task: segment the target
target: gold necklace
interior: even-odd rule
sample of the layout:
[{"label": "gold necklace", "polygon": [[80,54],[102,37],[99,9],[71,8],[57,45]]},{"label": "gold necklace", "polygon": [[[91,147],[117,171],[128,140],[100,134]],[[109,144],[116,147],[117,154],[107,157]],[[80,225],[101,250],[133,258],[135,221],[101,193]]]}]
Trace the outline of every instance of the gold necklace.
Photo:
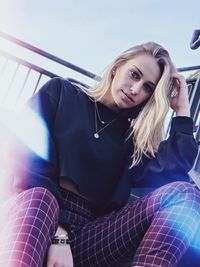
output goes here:
[{"label": "gold necklace", "polygon": [[[99,139],[100,136],[99,135],[100,132],[102,131],[118,119],[118,116],[113,119],[109,122],[106,122],[100,119],[102,118],[100,117],[98,107],[96,101],[94,103],[94,107],[95,123],[95,129],[94,138]],[[98,128],[97,117],[98,117],[100,122],[103,124],[104,124],[104,126],[98,130]]]}]

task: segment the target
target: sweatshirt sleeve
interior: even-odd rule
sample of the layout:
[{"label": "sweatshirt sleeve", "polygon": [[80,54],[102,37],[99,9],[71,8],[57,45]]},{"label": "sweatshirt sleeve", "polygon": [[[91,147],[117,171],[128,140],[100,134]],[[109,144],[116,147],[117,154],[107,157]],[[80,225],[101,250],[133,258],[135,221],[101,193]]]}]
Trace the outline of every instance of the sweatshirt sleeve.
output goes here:
[{"label": "sweatshirt sleeve", "polygon": [[54,78],[47,82],[29,101],[26,107],[20,115],[19,118],[22,124],[23,129],[21,137],[18,133],[14,156],[14,187],[16,191],[21,192],[21,191],[35,187],[43,187],[49,190],[54,195],[58,202],[60,209],[59,224],[63,226],[69,230],[70,226],[67,220],[67,215],[64,211],[64,204],[63,199],[59,190],[58,171],[58,164],[57,160],[56,149],[53,138],[53,130],[57,109],[59,102],[59,98],[62,84],[60,78]]},{"label": "sweatshirt sleeve", "polygon": [[[189,181],[189,177],[188,173],[192,167],[194,163],[198,151],[198,147],[193,135],[193,120],[189,117],[177,116],[172,119],[170,133],[168,139],[160,143],[157,153],[155,158],[151,158],[143,157],[140,164],[130,169],[126,168],[125,174],[129,177],[131,181],[132,187],[145,187],[156,188],[165,184],[176,181]],[[130,161],[129,164],[130,167]]]}]

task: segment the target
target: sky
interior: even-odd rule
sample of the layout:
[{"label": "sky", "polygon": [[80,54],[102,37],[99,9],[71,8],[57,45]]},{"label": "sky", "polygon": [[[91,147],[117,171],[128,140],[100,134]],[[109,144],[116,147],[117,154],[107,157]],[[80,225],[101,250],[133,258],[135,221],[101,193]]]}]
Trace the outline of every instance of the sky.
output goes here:
[{"label": "sky", "polygon": [[[187,1],[177,0],[170,0],[166,1],[158,0],[100,0],[102,1],[91,0],[0,0],[0,30],[10,34],[20,39],[92,72],[100,75],[104,69],[118,54],[134,45],[149,41],[154,41],[159,43],[165,47],[170,53],[176,67],[182,67],[194,65],[200,65],[200,49],[195,50],[191,50],[189,45],[194,29],[200,28],[200,0],[194,0]],[[6,44],[4,48],[9,48]]]}]

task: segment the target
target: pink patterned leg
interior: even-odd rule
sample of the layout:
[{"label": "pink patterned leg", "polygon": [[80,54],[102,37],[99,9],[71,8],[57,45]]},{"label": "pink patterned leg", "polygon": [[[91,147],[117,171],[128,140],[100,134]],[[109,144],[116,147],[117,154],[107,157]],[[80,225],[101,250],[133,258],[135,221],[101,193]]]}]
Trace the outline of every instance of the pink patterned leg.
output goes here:
[{"label": "pink patterned leg", "polygon": [[0,233],[0,266],[9,267],[41,267],[43,263],[46,253],[51,241],[52,236],[54,235],[57,227],[59,209],[58,204],[55,198],[46,188],[37,187],[25,191],[11,198],[5,203],[3,212],[1,209],[1,220],[0,224],[1,228]]}]

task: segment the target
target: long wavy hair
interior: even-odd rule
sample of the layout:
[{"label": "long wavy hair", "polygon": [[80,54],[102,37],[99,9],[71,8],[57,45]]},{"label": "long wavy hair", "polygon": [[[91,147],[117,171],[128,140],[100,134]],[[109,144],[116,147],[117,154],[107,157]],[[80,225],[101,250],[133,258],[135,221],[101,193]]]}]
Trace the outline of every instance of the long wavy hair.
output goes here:
[{"label": "long wavy hair", "polygon": [[171,76],[176,70],[170,58],[168,51],[158,44],[153,42],[150,42],[132,47],[121,54],[106,68],[101,80],[98,83],[93,89],[85,89],[86,93],[93,98],[98,101],[104,97],[108,90],[110,90],[113,78],[113,70],[116,70],[120,66],[121,66],[129,60],[140,54],[147,54],[152,56],[156,61],[161,71],[161,75],[154,92],[137,117],[131,121],[131,129],[129,137],[133,138],[134,150],[132,156],[132,163],[130,167],[137,165],[141,160],[143,154],[149,157],[154,157],[160,143],[164,138],[164,121],[169,110],[169,97],[172,86],[172,81]]}]

